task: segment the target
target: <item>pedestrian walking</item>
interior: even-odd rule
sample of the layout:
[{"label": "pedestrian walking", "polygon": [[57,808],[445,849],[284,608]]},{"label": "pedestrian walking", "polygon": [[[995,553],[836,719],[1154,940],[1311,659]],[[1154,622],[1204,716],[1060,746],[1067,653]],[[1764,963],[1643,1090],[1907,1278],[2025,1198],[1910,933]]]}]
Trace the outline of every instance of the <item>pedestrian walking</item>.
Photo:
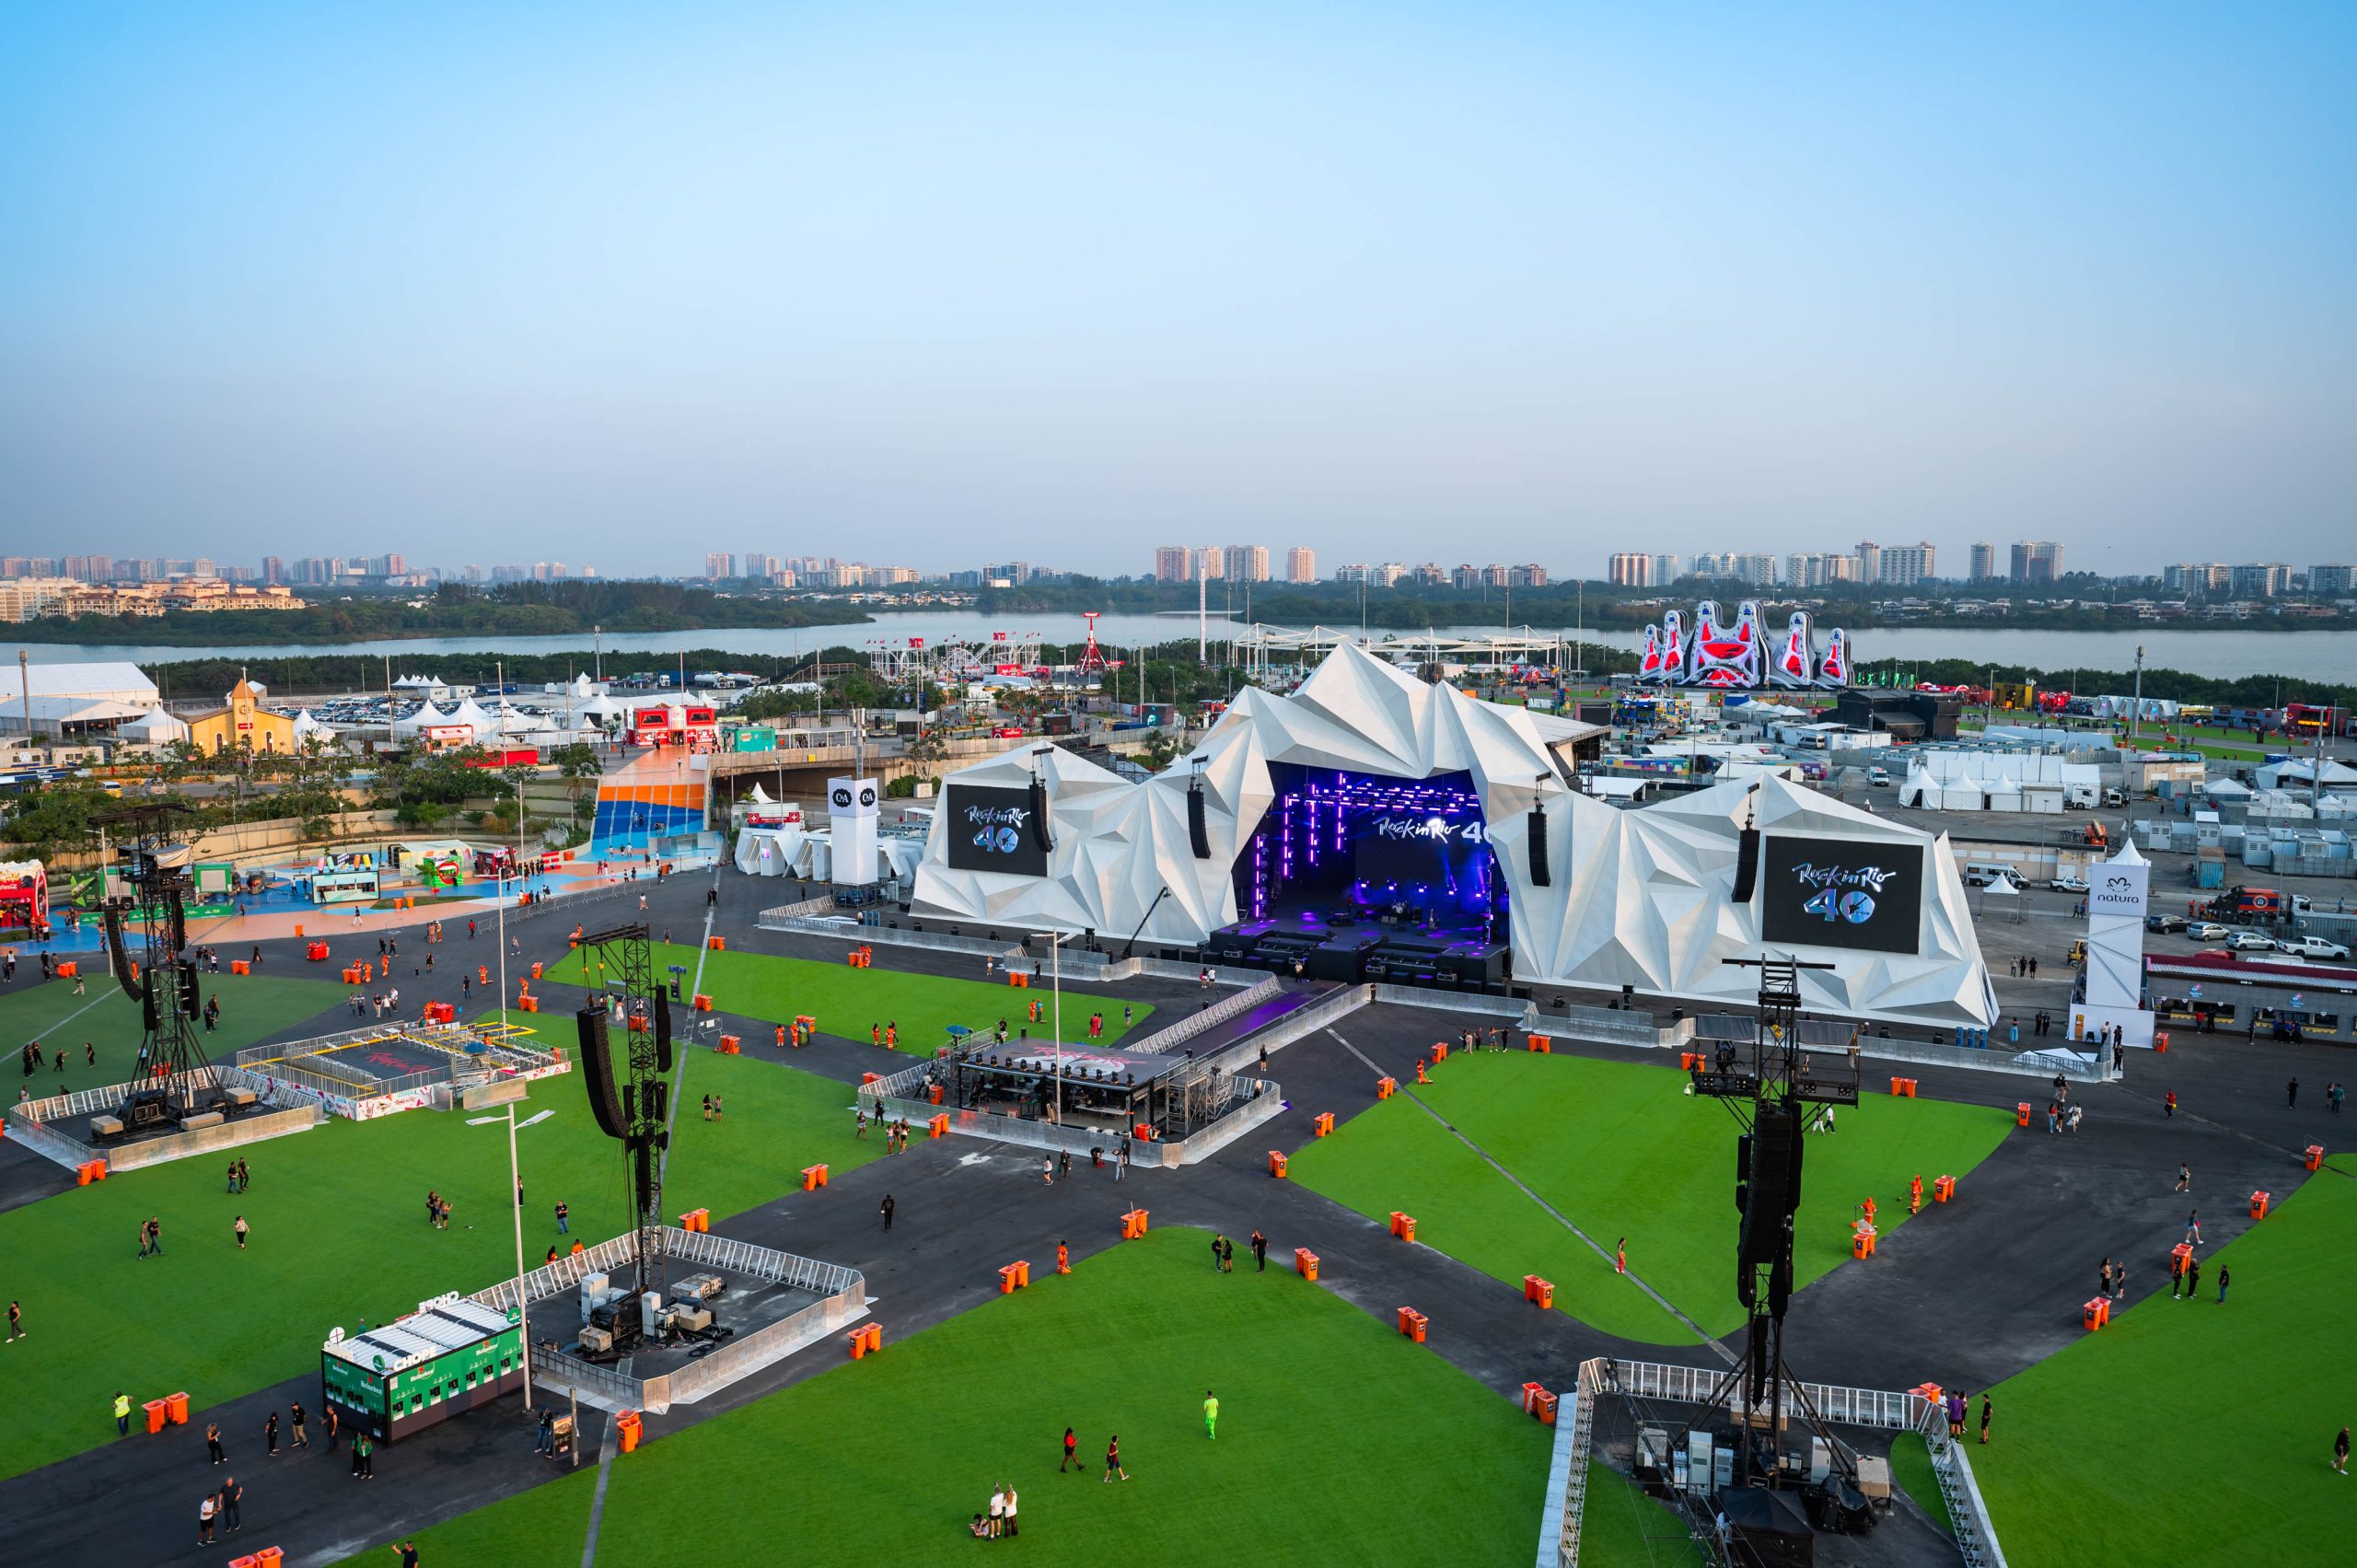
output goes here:
[{"label": "pedestrian walking", "polygon": [[264,1429],[268,1457],[277,1457],[280,1417],[274,1409],[267,1417]]},{"label": "pedestrian walking", "polygon": [[8,1324],[7,1343],[22,1337],[29,1336],[21,1327],[22,1310],[18,1301],[12,1299],[8,1305],[7,1313]]},{"label": "pedestrian walking", "polygon": [[[1117,1475],[1123,1482],[1130,1479],[1121,1464],[1120,1457],[1118,1434],[1109,1438],[1105,1463],[1105,1470],[1102,1480],[1106,1482],[1111,1482]],[[2345,1428],[2342,1436],[2341,1452],[2342,1459],[2345,1466],[2347,1433]]]},{"label": "pedestrian walking", "polygon": [[1991,1398],[1984,1391],[1980,1414],[1980,1429],[1979,1443],[1984,1446],[1989,1442],[1992,1411]]},{"label": "pedestrian walking", "polygon": [[2181,1163],[2178,1178],[2173,1189],[2176,1191],[2190,1192],[2190,1180],[2189,1167]]},{"label": "pedestrian walking", "polygon": [[215,1540],[215,1524],[218,1503],[218,1493],[206,1493],[201,1500],[197,1543],[201,1545],[212,1545]]},{"label": "pedestrian walking", "polygon": [[1067,1149],[1061,1152],[1058,1157],[1058,1175],[1068,1179],[1071,1172],[1071,1151]]},{"label": "pedestrian walking", "polygon": [[2189,1210],[2185,1238],[2186,1243],[2190,1246],[2201,1245],[2200,1228],[2198,1209]]},{"label": "pedestrian walking", "polygon": [[569,1206],[564,1201],[560,1201],[554,1205],[553,1213],[560,1234],[569,1234]]},{"label": "pedestrian walking", "polygon": [[1218,1417],[1219,1402],[1211,1389],[1207,1388],[1203,1403],[1203,1408],[1208,1436],[1212,1441],[1216,1439],[1216,1422]]},{"label": "pedestrian walking", "polygon": [[888,1233],[891,1230],[896,1204],[893,1197],[888,1191],[884,1197],[880,1207],[880,1211],[884,1224],[884,1230]]},{"label": "pedestrian walking", "polygon": [[219,1516],[228,1533],[238,1533],[242,1527],[240,1506],[244,1489],[232,1476],[225,1479],[219,1493],[220,1504]]},{"label": "pedestrian walking", "polygon": [[291,1405],[289,1423],[290,1428],[290,1450],[302,1448],[308,1446],[306,1429],[306,1413],[300,1402]]},{"label": "pedestrian walking", "polygon": [[1085,1474],[1085,1467],[1076,1467],[1076,1434],[1074,1429],[1068,1426],[1063,1435],[1062,1446],[1062,1458],[1059,1473],[1077,1468]]},{"label": "pedestrian walking", "polygon": [[2173,1090],[2165,1094],[2165,1116],[2168,1119],[2173,1119],[2176,1113],[2177,1101]]},{"label": "pedestrian walking", "polygon": [[2339,1432],[2334,1444],[2332,1469],[2346,1476],[2348,1461],[2351,1450],[2351,1430],[2345,1424]]},{"label": "pedestrian walking", "polygon": [[210,1462],[216,1466],[225,1462],[225,1454],[218,1424],[215,1423],[208,1423],[205,1434]]},{"label": "pedestrian walking", "polygon": [[247,1239],[250,1227],[241,1214],[235,1218],[234,1232],[238,1249],[244,1250],[247,1247]]},{"label": "pedestrian walking", "polygon": [[325,1435],[324,1449],[330,1453],[335,1452],[340,1430],[340,1418],[333,1404],[323,1404]]},{"label": "pedestrian walking", "polygon": [[1043,1156],[1043,1184],[1052,1186],[1054,1179],[1054,1161],[1052,1156]]},{"label": "pedestrian walking", "polygon": [[2223,1305],[2226,1297],[2230,1278],[2230,1271],[2223,1262],[2219,1268],[2217,1284],[2217,1304]]}]

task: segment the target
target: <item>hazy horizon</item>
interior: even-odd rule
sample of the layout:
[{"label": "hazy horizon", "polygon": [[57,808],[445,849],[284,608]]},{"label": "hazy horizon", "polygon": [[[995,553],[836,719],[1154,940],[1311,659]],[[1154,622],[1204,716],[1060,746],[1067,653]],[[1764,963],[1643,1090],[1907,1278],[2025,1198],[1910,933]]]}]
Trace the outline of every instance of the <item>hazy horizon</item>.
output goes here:
[{"label": "hazy horizon", "polygon": [[2357,524],[2357,192],[2351,181],[2357,17],[2349,7],[1654,8],[1631,13],[1527,6],[807,8],[703,6],[15,9],[0,26],[0,197],[14,222],[0,264],[0,533],[9,554],[405,555],[441,566],[561,558],[618,575],[695,573],[706,551],[826,555],[950,569],[1016,558],[1109,575],[1145,572],[1159,543],[1312,547],[1322,575],[1349,560],[1525,561],[1593,577],[1611,550],[1799,552],[1932,540],[1954,576],[1974,540],[2059,540],[2071,569],[2142,574],[2174,560],[2347,561]]}]

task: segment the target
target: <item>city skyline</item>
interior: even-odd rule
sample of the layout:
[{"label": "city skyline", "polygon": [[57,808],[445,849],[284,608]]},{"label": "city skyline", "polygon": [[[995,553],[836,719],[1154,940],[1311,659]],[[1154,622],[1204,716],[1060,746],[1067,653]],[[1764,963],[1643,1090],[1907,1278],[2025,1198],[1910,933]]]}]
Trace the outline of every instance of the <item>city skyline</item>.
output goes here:
[{"label": "city skyline", "polygon": [[16,9],[0,135],[41,154],[0,168],[17,240],[0,262],[0,529],[12,539],[107,538],[122,553],[307,554],[323,535],[437,562],[576,556],[625,575],[679,573],[679,533],[809,550],[854,532],[904,561],[1010,553],[1126,575],[1132,537],[1283,538],[1329,561],[1423,557],[1600,559],[1617,539],[1925,540],[1950,562],[1986,538],[2050,539],[2090,572],[2214,552],[2219,537],[2285,561],[2333,556],[2357,495],[2357,203],[2344,172],[2353,14],[2340,6],[2242,15],[2172,6],[2125,33],[2106,17],[2018,7],[1956,17],[1724,11],[1701,18],[1415,7],[1370,19],[1325,9],[782,14],[723,3],[692,26],[592,9],[559,31],[503,13]]}]

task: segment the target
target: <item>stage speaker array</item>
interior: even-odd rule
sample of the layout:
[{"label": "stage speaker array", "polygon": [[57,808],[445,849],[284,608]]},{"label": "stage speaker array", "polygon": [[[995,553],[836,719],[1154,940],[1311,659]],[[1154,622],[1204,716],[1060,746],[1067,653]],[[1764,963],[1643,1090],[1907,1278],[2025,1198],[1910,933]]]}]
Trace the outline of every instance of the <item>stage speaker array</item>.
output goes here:
[{"label": "stage speaker array", "polygon": [[1737,864],[1732,897],[1736,903],[1749,903],[1754,895],[1760,848],[1760,832],[1755,828],[1747,824],[1739,832]]},{"label": "stage speaker array", "polygon": [[667,1075],[671,1072],[673,1060],[671,1020],[668,990],[658,986],[654,992],[652,1026],[655,1040],[658,1071]]},{"label": "stage speaker array", "polygon": [[1187,813],[1190,842],[1194,859],[1207,862],[1213,858],[1208,834],[1206,800],[1199,780],[1190,783],[1187,795]]},{"label": "stage speaker array", "polygon": [[1530,813],[1527,836],[1530,881],[1534,887],[1550,887],[1550,872],[1549,861],[1548,822],[1543,804],[1535,804]]},{"label": "stage speaker array", "polygon": [[576,1016],[577,1037],[583,1078],[593,1114],[604,1134],[618,1139],[627,1138],[630,1123],[619,1097],[608,1043],[608,1020],[604,1005],[595,1004],[582,1008]]},{"label": "stage speaker array", "polygon": [[1748,1165],[1737,1188],[1743,1209],[1738,1261],[1738,1295],[1747,1307],[1755,1303],[1754,1272],[1760,1265],[1771,1266],[1771,1309],[1781,1316],[1792,1288],[1791,1221],[1800,1201],[1802,1163],[1801,1123],[1798,1109],[1761,1105],[1750,1138],[1739,1141],[1738,1149],[1747,1147]]},{"label": "stage speaker array", "polygon": [[1034,774],[1029,786],[1029,806],[1031,817],[1031,835],[1037,848],[1043,852],[1051,852],[1054,846],[1050,821],[1048,795],[1043,779]]}]

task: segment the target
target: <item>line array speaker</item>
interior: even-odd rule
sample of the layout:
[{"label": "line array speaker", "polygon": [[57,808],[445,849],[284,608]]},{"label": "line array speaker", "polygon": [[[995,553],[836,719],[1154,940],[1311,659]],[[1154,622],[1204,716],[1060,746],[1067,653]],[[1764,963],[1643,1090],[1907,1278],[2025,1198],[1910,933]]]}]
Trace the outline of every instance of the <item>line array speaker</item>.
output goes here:
[{"label": "line array speaker", "polygon": [[1530,814],[1527,837],[1530,880],[1534,887],[1550,887],[1551,875],[1549,861],[1548,820],[1543,805],[1534,805]]},{"label": "line array speaker", "polygon": [[1051,852],[1054,846],[1050,821],[1048,795],[1043,779],[1034,774],[1029,786],[1029,804],[1031,815],[1031,832],[1035,846],[1043,852]]},{"label": "line array speaker", "polygon": [[577,1040],[584,1081],[593,1115],[602,1132],[611,1138],[625,1138],[630,1127],[617,1090],[608,1042],[607,1015],[602,1005],[593,1004],[581,1009],[576,1016]]},{"label": "line array speaker", "polygon": [[658,987],[654,992],[652,1027],[655,1041],[658,1071],[667,1075],[672,1071],[673,1045],[671,1021],[668,990]]},{"label": "line array speaker", "polygon": [[1187,815],[1190,846],[1194,858],[1208,862],[1213,856],[1208,836],[1206,800],[1199,780],[1190,784],[1187,796]]}]

